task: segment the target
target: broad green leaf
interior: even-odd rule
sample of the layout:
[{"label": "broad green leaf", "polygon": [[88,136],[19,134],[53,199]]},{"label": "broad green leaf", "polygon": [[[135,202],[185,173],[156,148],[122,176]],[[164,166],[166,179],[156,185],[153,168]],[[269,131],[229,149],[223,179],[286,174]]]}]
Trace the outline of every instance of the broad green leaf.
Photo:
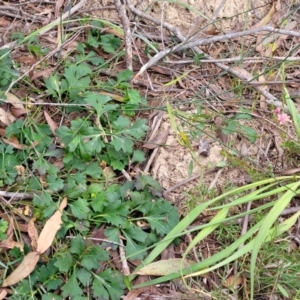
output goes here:
[{"label": "broad green leaf", "polygon": [[144,232],[141,228],[135,225],[131,224],[122,231],[126,233],[126,234],[136,241],[144,243],[146,241],[148,234]]},{"label": "broad green leaf", "polygon": [[81,137],[80,135],[76,135],[74,139],[68,144],[69,150],[69,151],[74,152],[78,146],[81,141]]},{"label": "broad green leaf", "polygon": [[176,208],[173,207],[170,203],[166,201],[158,200],[155,204],[150,211],[145,214],[145,219],[150,225],[152,229],[160,235],[163,235],[167,233],[177,225],[179,221],[179,215]]},{"label": "broad green leaf", "polygon": [[48,176],[47,177],[47,181],[48,189],[52,190],[53,191],[57,191],[61,190],[64,186],[64,184],[63,180],[57,177],[57,175],[50,175]]},{"label": "broad green leaf", "polygon": [[82,290],[79,286],[76,276],[76,271],[74,271],[70,278],[66,281],[66,283],[62,288],[63,294],[62,292],[63,297],[70,297],[73,299],[77,296],[83,295],[82,294]]},{"label": "broad green leaf", "polygon": [[58,75],[56,73],[55,75],[49,76],[49,77],[45,79],[46,88],[47,88],[46,92],[54,97],[59,97],[61,92],[60,85],[60,79]]},{"label": "broad green leaf", "polygon": [[132,71],[127,69],[128,70],[120,71],[117,75],[118,83],[125,81],[127,81],[131,80],[131,78],[133,74],[133,72]]},{"label": "broad green leaf", "polygon": [[52,290],[56,290],[57,289],[62,285],[63,281],[62,279],[53,277],[49,279],[46,282],[46,284],[44,283],[48,291]]},{"label": "broad green leaf", "polygon": [[113,140],[109,143],[114,146],[115,150],[118,151],[122,150],[126,153],[132,153],[134,144],[133,141],[127,138],[122,137],[114,135],[113,138]]},{"label": "broad green leaf", "polygon": [[237,129],[236,128],[236,122],[232,120],[231,119],[228,123],[228,125],[226,127],[221,129],[222,131],[225,135],[229,135],[235,133],[236,133]]},{"label": "broad green leaf", "polygon": [[[112,227],[107,227],[104,233],[107,239],[108,240],[113,242],[117,244],[121,243],[120,242],[120,232],[118,228]],[[115,249],[117,248],[117,245],[113,244],[112,243],[112,248]]]},{"label": "broad green leaf", "polygon": [[69,205],[74,216],[75,217],[79,219],[87,219],[88,215],[89,211],[90,212],[88,200],[84,199],[81,198],[75,201],[70,204]]},{"label": "broad green leaf", "polygon": [[81,282],[84,287],[88,287],[91,284],[92,280],[92,275],[88,270],[84,268],[81,268],[77,270],[77,277],[80,282]]},{"label": "broad green leaf", "polygon": [[97,269],[100,267],[100,262],[109,260],[109,256],[107,251],[96,245],[89,248],[85,251],[80,264],[88,270]]},{"label": "broad green leaf", "polygon": [[85,245],[83,240],[81,236],[79,235],[76,236],[76,237],[71,240],[71,246],[69,250],[70,252],[74,254],[81,255],[85,248]]},{"label": "broad green leaf", "polygon": [[137,162],[141,162],[145,161],[145,153],[141,150],[135,150],[133,153],[132,160],[131,158],[132,163]]},{"label": "broad green leaf", "polygon": [[84,287],[88,287],[92,282],[92,274],[88,270],[84,268],[79,268],[81,269],[76,270],[76,275],[78,279],[82,284]]},{"label": "broad green leaf", "polygon": [[97,113],[99,119],[105,112],[107,112],[115,109],[119,106],[116,104],[106,104],[111,101],[112,101],[112,98],[110,96],[98,94],[99,93],[90,92],[86,92],[85,95],[85,99],[84,97],[85,102],[93,106]]},{"label": "broad green leaf", "polygon": [[41,266],[38,270],[38,278],[40,282],[45,282],[52,276],[56,274],[58,269],[54,264],[55,264],[55,260],[51,259],[53,260],[49,261],[47,265],[45,265]]},{"label": "broad green leaf", "polygon": [[256,130],[250,127],[242,125],[243,124],[240,124],[236,125],[240,128],[242,133],[248,138],[251,143],[255,143],[257,136],[257,134]]},{"label": "broad green leaf", "polygon": [[42,294],[41,296],[42,298],[40,299],[45,300],[63,300],[63,297],[56,294],[50,293],[46,293],[48,294]]},{"label": "broad green leaf", "polygon": [[141,104],[142,100],[143,101],[140,94],[137,90],[133,89],[131,89],[127,91],[128,104],[132,104],[137,105]]},{"label": "broad green leaf", "polygon": [[68,273],[68,272],[73,265],[74,263],[72,256],[69,252],[65,252],[64,255],[57,258],[56,259],[56,263],[55,261],[54,266],[58,268],[60,272],[64,273]]},{"label": "broad green leaf", "polygon": [[148,130],[148,126],[146,124],[147,121],[144,119],[139,119],[131,126],[125,130],[122,131],[123,134],[127,134],[137,139],[139,139],[143,137],[147,131]]},{"label": "broad green leaf", "polygon": [[153,188],[158,192],[161,193],[163,189],[162,188],[157,181],[150,176],[146,175],[139,174],[136,178],[135,187],[138,190],[142,190],[147,186],[149,186]]},{"label": "broad green leaf", "polygon": [[125,128],[129,126],[131,122],[129,119],[129,118],[123,116],[119,116],[117,120],[113,122],[114,126],[114,128],[115,128],[119,131],[120,131]]},{"label": "broad green leaf", "polygon": [[115,272],[114,272],[110,269],[106,269],[105,271],[98,274],[94,274],[94,278],[92,288],[94,296],[95,297],[101,297],[101,299],[114,300],[119,300],[123,293],[124,286],[123,282],[123,278],[119,273]]},{"label": "broad green leaf", "polygon": [[139,244],[132,239],[126,232],[123,232],[124,236],[126,239],[126,243],[125,250],[126,256],[130,258],[132,260],[137,259],[142,260],[145,256],[147,252],[146,253],[145,247],[143,244]]},{"label": "broad green leaf", "polygon": [[246,119],[247,120],[251,120],[252,118],[252,116],[248,113],[238,113],[232,118],[235,120],[242,120]]}]

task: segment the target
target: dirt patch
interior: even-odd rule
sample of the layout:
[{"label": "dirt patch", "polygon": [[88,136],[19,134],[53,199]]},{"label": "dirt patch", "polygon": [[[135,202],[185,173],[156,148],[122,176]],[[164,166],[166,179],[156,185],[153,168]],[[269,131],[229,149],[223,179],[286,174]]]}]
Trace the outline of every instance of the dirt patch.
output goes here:
[{"label": "dirt patch", "polygon": [[[190,190],[196,185],[200,183],[209,186],[216,178],[216,182],[212,186],[216,184],[221,187],[229,183],[239,186],[245,184],[250,178],[242,169],[238,168],[226,167],[218,170],[217,166],[225,165],[226,160],[222,153],[223,147],[220,145],[218,137],[213,131],[209,131],[210,138],[204,138],[209,148],[207,155],[201,155],[198,150],[199,148],[199,140],[203,140],[203,137],[189,141],[192,145],[192,150],[178,142],[179,138],[176,134],[170,127],[167,113],[164,117],[164,121],[161,126],[161,131],[169,131],[169,135],[167,139],[165,147],[161,147],[152,166],[151,174],[160,184],[166,191],[181,183],[179,187],[168,193],[168,199],[174,203],[178,203],[184,200],[186,192]],[[242,139],[235,145],[236,150],[242,152],[241,148],[247,149],[247,156],[255,157],[259,150],[257,146],[253,145],[246,139]],[[188,183],[182,183],[192,177],[198,177]],[[206,172],[209,170],[215,170],[212,172]],[[235,135],[232,139],[236,139]]]},{"label": "dirt patch", "polygon": [[[208,1],[204,0],[159,1],[153,0],[146,0],[140,1],[132,0],[132,3],[139,9],[145,12],[154,18],[165,21],[178,27],[186,34],[193,25],[200,28],[213,21],[215,27],[221,32],[225,32],[236,29],[248,28],[253,25],[265,16],[271,7],[270,1],[266,0],[243,1],[237,0],[228,0],[224,2],[223,0]],[[113,8],[115,2],[108,0],[103,0],[101,7],[98,2],[90,1],[87,6],[92,8],[91,14],[112,21],[119,21],[117,14]]]}]

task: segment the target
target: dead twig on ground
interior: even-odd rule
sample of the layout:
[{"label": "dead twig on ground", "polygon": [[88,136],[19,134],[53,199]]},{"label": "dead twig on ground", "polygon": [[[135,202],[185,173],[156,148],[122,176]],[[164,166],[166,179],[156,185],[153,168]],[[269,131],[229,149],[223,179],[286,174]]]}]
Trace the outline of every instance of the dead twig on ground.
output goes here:
[{"label": "dead twig on ground", "polygon": [[16,7],[3,5],[0,5],[0,15],[3,15],[11,17],[20,19],[24,19],[29,18],[31,22],[41,22],[45,21],[44,18],[43,18],[39,16],[33,15],[24,11],[21,9]]},{"label": "dead twig on ground", "polygon": [[[274,28],[270,26],[265,26],[258,28],[252,28],[252,29],[240,32],[230,33],[220,36],[214,36],[209,38],[196,40],[192,40],[188,41],[181,32],[178,28],[166,22],[162,22],[150,16],[135,8],[130,1],[131,0],[126,0],[127,4],[129,8],[133,13],[150,21],[157,25],[161,26],[160,25],[169,30],[179,39],[181,43],[176,46],[172,48],[166,49],[158,53],[153,57],[141,68],[139,72],[135,75],[134,80],[138,77],[147,69],[155,64],[161,59],[170,53],[190,48],[193,48],[195,52],[203,55],[205,59],[210,60],[214,59],[208,55],[198,48],[199,46],[226,40],[240,37],[250,35],[256,33],[265,31],[274,33],[285,34],[300,37],[300,32],[286,30]],[[277,98],[267,91],[261,87],[254,84],[252,84],[258,82],[255,80],[246,80],[251,86],[265,97],[268,104],[272,104],[277,107],[282,107],[282,103]],[[238,72],[227,66],[221,63],[216,62],[215,65],[225,71],[229,73],[242,80],[244,80],[243,76]]]},{"label": "dead twig on ground", "polygon": [[[68,11],[58,18],[52,22],[45,26],[43,30],[39,31],[38,35],[40,36],[46,33],[52,29],[56,26],[60,24],[61,24],[61,22],[67,19],[72,15],[78,11],[85,3],[88,0],[82,0],[79,2]],[[0,46],[0,50],[6,48],[12,49],[16,49],[19,45],[16,41],[9,43],[1,47]]]},{"label": "dead twig on ground", "polygon": [[[136,77],[140,76],[145,70],[154,65],[160,60],[169,54],[184,50],[218,42],[238,38],[244,36],[246,36],[265,31],[268,32],[276,33],[293,36],[300,37],[300,32],[286,30],[274,28],[270,26],[264,26],[259,28],[255,28],[239,32],[229,33],[224,35],[194,40],[194,39],[190,41],[186,39],[182,40],[181,39],[181,43],[171,48],[166,48],[158,53],[149,60],[140,70],[135,76]],[[208,55],[201,51],[202,54],[205,54],[205,58],[208,59]]]},{"label": "dead twig on ground", "polygon": [[118,15],[122,23],[124,32],[124,38],[126,54],[125,57],[126,65],[127,69],[131,70],[132,72],[132,43],[131,45],[132,39],[129,21],[126,12],[125,8],[123,3],[121,3],[121,0],[115,0],[115,6],[118,13]]}]

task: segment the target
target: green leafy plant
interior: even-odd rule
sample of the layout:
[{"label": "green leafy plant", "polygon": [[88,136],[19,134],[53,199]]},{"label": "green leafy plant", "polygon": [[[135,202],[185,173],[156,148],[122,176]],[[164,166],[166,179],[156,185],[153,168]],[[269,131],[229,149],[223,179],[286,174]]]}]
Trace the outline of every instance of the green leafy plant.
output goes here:
[{"label": "green leafy plant", "polygon": [[239,133],[247,138],[251,143],[255,142],[257,137],[257,133],[256,130],[248,126],[241,124],[240,120],[251,120],[252,118],[250,114],[245,111],[246,112],[241,112],[236,114],[232,117],[228,119],[225,120],[225,125],[226,125],[222,130],[224,134],[229,135],[235,133]]},{"label": "green leafy plant", "polygon": [[[144,119],[133,119],[136,110],[147,102],[128,82],[132,76],[132,72],[127,70],[119,72],[115,78],[102,82],[94,76],[96,70],[105,68],[106,62],[92,51],[86,53],[86,48],[95,43],[109,53],[115,53],[119,46],[120,39],[116,37],[99,35],[99,30],[91,30],[87,43],[79,44],[73,61],[66,60],[64,65],[54,74],[45,79],[45,93],[52,102],[74,104],[66,107],[65,112],[81,112],[81,114],[57,128],[54,136],[48,124],[42,124],[34,121],[34,112],[29,112],[28,118],[18,120],[6,128],[6,138],[17,140],[22,147],[15,147],[1,143],[2,163],[0,178],[2,185],[9,186],[14,184],[13,189],[33,194],[32,204],[35,218],[40,222],[52,216],[56,209],[61,197],[68,197],[68,207],[63,215],[63,225],[57,236],[57,240],[49,257],[45,255],[32,274],[14,287],[13,299],[62,299],[68,297],[75,299],[85,299],[90,296],[103,299],[119,299],[124,290],[124,278],[120,271],[110,264],[110,252],[122,246],[128,260],[143,259],[148,253],[148,248],[166,235],[179,221],[179,215],[176,209],[162,197],[162,189],[154,179],[147,175],[137,174],[132,181],[120,183],[116,178],[129,164],[145,161],[144,151],[135,148],[135,142],[143,139],[149,129]],[[26,253],[30,251],[27,246],[24,254],[14,249],[10,251],[8,256],[10,261],[5,267],[8,273],[20,263]],[[104,234],[106,242],[95,244],[87,236],[94,230],[105,226]],[[74,237],[60,245],[61,239],[65,240],[67,233]],[[16,166],[25,167],[22,175],[18,174]],[[37,55],[43,55],[37,47],[30,48]],[[112,95],[117,92],[119,97],[116,102]],[[61,160],[60,168],[54,163]],[[30,46],[38,46],[34,41]],[[120,236],[125,238],[121,243]],[[1,225],[5,230],[5,222]]]},{"label": "green leafy plant", "polygon": [[[245,234],[221,251],[206,259],[198,263],[192,264],[187,268],[178,268],[178,271],[133,287],[136,288],[142,287],[163,282],[184,276],[189,277],[198,276],[217,269],[244,256],[248,253],[251,253],[250,271],[251,285],[251,299],[254,299],[254,292],[256,268],[255,267],[259,249],[264,245],[281,235],[291,228],[295,223],[300,214],[299,211],[281,223],[277,224],[276,221],[281,212],[285,209],[295,195],[299,193],[299,177],[287,177],[266,179],[225,193],[205,203],[200,204],[194,209],[173,228],[161,242],[157,244],[150,254],[144,259],[143,264],[138,266],[136,271],[149,264],[161,253],[163,249],[176,238],[186,233],[187,227],[191,224],[200,213],[225,197],[236,196],[249,190],[250,192],[237,198],[229,203],[212,208],[213,211],[218,210],[217,214],[213,217],[209,223],[197,227],[187,232],[199,231],[187,248],[183,256],[183,262],[186,256],[193,247],[211,233],[222,224],[242,216],[253,213],[256,211],[266,211],[261,219],[248,230]],[[278,199],[265,204],[246,212],[234,216],[228,217],[229,208],[242,204],[272,196],[272,195],[282,194]],[[251,191],[255,187],[256,191]],[[255,234],[258,229],[258,235]],[[132,275],[130,279],[135,278]]]},{"label": "green leafy plant", "polygon": [[0,49],[0,91],[5,91],[14,79],[16,79],[18,75],[18,72],[14,69],[12,57],[11,59],[11,51],[8,49]]}]

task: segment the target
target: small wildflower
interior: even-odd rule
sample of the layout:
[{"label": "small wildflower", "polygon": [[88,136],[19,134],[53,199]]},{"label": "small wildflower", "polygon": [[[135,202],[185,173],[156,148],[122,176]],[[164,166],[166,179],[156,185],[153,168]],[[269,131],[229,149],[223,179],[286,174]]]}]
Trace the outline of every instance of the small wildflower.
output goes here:
[{"label": "small wildflower", "polygon": [[291,122],[290,116],[289,116],[285,113],[278,113],[277,116],[278,121],[280,125],[283,125]]},{"label": "small wildflower", "polygon": [[280,107],[276,107],[278,108],[274,109],[274,113],[278,116],[281,112],[281,108]]}]

